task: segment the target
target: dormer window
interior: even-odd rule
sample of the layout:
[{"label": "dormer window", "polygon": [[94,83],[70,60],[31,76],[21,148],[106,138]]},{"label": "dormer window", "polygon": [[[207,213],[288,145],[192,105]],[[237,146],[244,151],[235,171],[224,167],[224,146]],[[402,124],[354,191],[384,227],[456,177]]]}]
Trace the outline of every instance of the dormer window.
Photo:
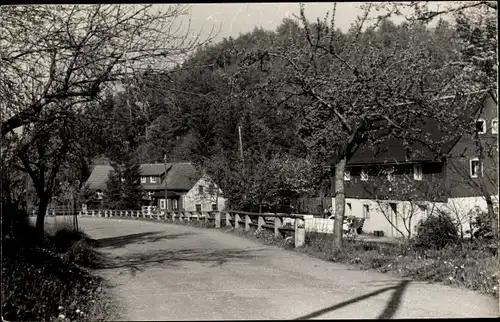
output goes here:
[{"label": "dormer window", "polygon": [[150,176],[150,182],[152,183],[156,183],[156,177],[152,176]]},{"label": "dormer window", "polygon": [[492,119],[491,124],[491,128],[492,134],[498,134],[498,122],[497,118],[493,118],[495,119]]},{"label": "dormer window", "polygon": [[479,134],[485,134],[486,132],[486,121],[483,119],[478,119],[476,122],[476,132]]},{"label": "dormer window", "polygon": [[146,177],[141,177],[141,183],[146,183]]},{"label": "dormer window", "polygon": [[203,194],[204,192],[204,186],[203,185],[199,185],[198,188],[199,192],[198,190],[199,194]]},{"label": "dormer window", "polygon": [[366,169],[364,168],[362,168],[361,171],[360,177],[361,181],[368,181],[368,174]]},{"label": "dormer window", "polygon": [[350,181],[350,172],[351,171],[347,170],[345,171],[344,172],[344,180],[346,181]]},{"label": "dormer window", "polygon": [[98,200],[102,200],[103,198],[103,192],[102,191],[98,191],[97,194],[97,198]]},{"label": "dormer window", "polygon": [[415,164],[413,167],[414,180],[416,180],[421,181],[423,176],[422,170],[422,166],[419,164]]}]

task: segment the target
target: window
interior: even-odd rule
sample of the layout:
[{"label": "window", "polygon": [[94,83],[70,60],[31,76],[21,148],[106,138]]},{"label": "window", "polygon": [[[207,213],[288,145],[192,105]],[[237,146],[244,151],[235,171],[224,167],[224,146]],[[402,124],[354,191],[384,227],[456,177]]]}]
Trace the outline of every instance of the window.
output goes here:
[{"label": "window", "polygon": [[205,188],[201,185],[198,186],[199,194],[203,194],[204,192],[203,193],[204,189],[202,188]]},{"label": "window", "polygon": [[480,176],[481,175],[482,177],[482,164],[477,157],[470,160],[470,174],[471,178],[476,178]]},{"label": "window", "polygon": [[344,173],[344,180],[346,181],[350,181],[350,171],[346,170]]},{"label": "window", "polygon": [[368,174],[366,169],[364,168],[362,168],[361,171],[361,181],[368,181]]},{"label": "window", "polygon": [[152,183],[156,183],[156,177],[152,176],[150,176],[150,182]]},{"label": "window", "polygon": [[393,181],[394,179],[394,167],[392,166],[386,169],[387,176],[387,178],[389,181]]},{"label": "window", "polygon": [[212,195],[215,193],[215,189],[214,184],[210,184],[209,187],[209,194]]},{"label": "window", "polygon": [[196,205],[196,210],[197,212],[201,212],[201,204],[196,204],[195,207]]},{"label": "window", "polygon": [[146,177],[141,177],[141,183],[146,183]]},{"label": "window", "polygon": [[352,214],[352,207],[351,203],[346,203],[346,207],[345,211],[347,216],[351,216]]},{"label": "window", "polygon": [[217,204],[213,203],[215,204],[212,204],[212,211],[217,211],[218,209]]},{"label": "window", "polygon": [[485,134],[486,132],[486,121],[483,119],[478,119],[476,122],[476,130],[478,134]]},{"label": "window", "polygon": [[370,217],[370,210],[369,205],[365,204],[364,206],[363,204],[363,216],[365,219],[369,219]]},{"label": "window", "polygon": [[413,172],[415,181],[416,180],[422,180],[422,175],[423,177],[422,170],[422,166],[419,164],[415,164],[413,167]]},{"label": "window", "polygon": [[498,134],[498,122],[497,118],[493,118],[495,119],[492,119],[491,124],[491,128],[492,134]]},{"label": "window", "polygon": [[97,199],[102,200],[103,198],[103,192],[99,191],[97,193]]},{"label": "window", "polygon": [[172,209],[174,210],[178,210],[178,201],[177,199],[173,199],[172,202]]},{"label": "window", "polygon": [[165,199],[160,199],[159,201],[160,209],[165,209]]}]

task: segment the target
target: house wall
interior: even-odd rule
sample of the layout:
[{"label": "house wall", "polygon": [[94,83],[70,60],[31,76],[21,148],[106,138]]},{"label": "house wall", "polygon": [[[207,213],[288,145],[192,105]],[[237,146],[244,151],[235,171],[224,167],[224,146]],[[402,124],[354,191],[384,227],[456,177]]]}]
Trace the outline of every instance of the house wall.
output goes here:
[{"label": "house wall", "polygon": [[[215,204],[217,199],[218,209],[220,211],[225,210],[226,199],[222,197],[222,190],[215,184],[214,194],[210,195],[208,191],[209,184],[214,184],[208,178],[202,177],[183,197],[182,203],[185,211],[196,211],[196,205],[200,203],[202,211],[212,211],[212,204]],[[204,188],[204,193],[202,194],[199,193],[199,187],[201,184]],[[218,198],[215,192],[217,189],[219,196]]]},{"label": "house wall", "polygon": [[[440,210],[445,212],[450,215],[453,220],[462,227],[464,231],[469,230],[471,222],[475,217],[478,211],[487,212],[487,205],[484,197],[462,197],[458,198],[450,198],[445,202],[415,202],[391,200],[382,200],[346,198],[346,215],[351,215],[356,217],[363,218],[363,206],[368,205],[370,210],[370,214],[369,218],[365,218],[363,232],[368,233],[380,230],[384,231],[384,236],[395,237],[401,237],[401,234],[391,225],[390,221],[407,237],[409,228],[413,236],[416,234],[416,228],[421,220],[425,220],[431,213]],[[314,218],[315,222],[308,225],[314,227],[319,232],[324,232],[328,233],[333,232],[333,220],[320,219]],[[499,195],[491,195],[495,210],[498,215]],[[389,203],[395,203],[397,208],[397,215],[394,214],[390,208],[386,206]],[[347,204],[351,204],[350,211],[347,211]],[[335,201],[332,199],[333,206],[335,207]],[[411,217],[411,221],[407,220]]]},{"label": "house wall", "polygon": [[[384,236],[395,237],[402,237],[402,232],[406,238],[409,230],[413,236],[419,221],[425,219],[430,213],[435,205],[444,205],[445,203],[418,202],[413,202],[393,200],[378,200],[368,199],[346,198],[346,204],[351,204],[351,215],[360,218],[364,217],[363,209],[365,204],[369,206],[369,218],[365,218],[363,229],[363,233],[372,233],[375,231],[384,231]],[[396,204],[396,215],[389,206],[389,202]],[[401,234],[393,226],[394,224],[401,232]],[[334,198],[332,202],[335,207]]]},{"label": "house wall", "polygon": [[[446,169],[447,175],[447,183],[451,198],[455,198],[478,197],[490,194],[496,194],[498,191],[498,133],[492,133],[491,121],[498,118],[498,113],[497,106],[490,96],[484,102],[483,107],[477,117],[486,120],[486,134],[477,134],[477,138],[472,135],[464,135],[450,152],[450,157],[447,163]],[[483,160],[483,170],[481,176],[473,179],[470,175],[470,162],[472,158],[480,156],[479,146],[482,150]]]},{"label": "house wall", "polygon": [[422,163],[422,180],[415,180],[413,176],[413,164],[408,163],[394,165],[394,178],[391,182],[387,179],[387,175],[383,173],[383,166],[372,165],[364,167],[368,170],[368,181],[361,181],[361,166],[348,166],[347,168],[350,172],[351,180],[345,181],[345,194],[347,198],[364,199],[423,200],[430,200],[440,202],[445,201],[447,196],[443,193],[444,189],[439,189],[439,185],[443,183],[446,175],[443,163],[433,162],[435,163]]},{"label": "house wall", "polygon": [[[486,200],[483,196],[477,196],[475,197],[462,197],[450,198],[447,203],[438,205],[437,208],[449,214],[456,223],[457,223],[462,227],[464,231],[470,228],[471,221],[473,221],[478,212],[488,212]],[[498,210],[499,194],[490,196],[494,205],[494,209],[498,215]]]}]

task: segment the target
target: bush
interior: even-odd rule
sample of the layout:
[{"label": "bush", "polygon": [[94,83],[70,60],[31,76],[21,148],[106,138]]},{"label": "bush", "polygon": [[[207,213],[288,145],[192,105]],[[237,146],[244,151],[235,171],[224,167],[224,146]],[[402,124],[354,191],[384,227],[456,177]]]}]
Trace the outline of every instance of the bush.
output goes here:
[{"label": "bush", "polygon": [[[72,321],[91,321],[103,320],[105,316],[101,294],[102,280],[76,264],[95,263],[93,249],[85,241],[87,237],[83,233],[74,231],[68,227],[64,227],[51,235],[47,235],[43,247],[37,246],[30,234],[25,235],[22,239],[18,233],[15,239],[4,239],[2,243],[2,318],[9,321],[22,320],[54,321],[61,314]],[[34,227],[28,224],[18,231],[34,232]]]},{"label": "bush", "polygon": [[474,230],[473,234],[474,238],[482,239],[486,239],[491,238],[493,237],[492,233],[491,220],[488,213],[487,212],[483,212],[481,211],[476,215],[475,219],[472,224]]},{"label": "bush", "polygon": [[417,234],[413,242],[414,247],[421,248],[425,248],[440,249],[450,245],[454,245],[458,243],[459,239],[458,229],[449,215],[443,212],[436,213],[438,214],[433,214],[428,217],[417,226]]}]

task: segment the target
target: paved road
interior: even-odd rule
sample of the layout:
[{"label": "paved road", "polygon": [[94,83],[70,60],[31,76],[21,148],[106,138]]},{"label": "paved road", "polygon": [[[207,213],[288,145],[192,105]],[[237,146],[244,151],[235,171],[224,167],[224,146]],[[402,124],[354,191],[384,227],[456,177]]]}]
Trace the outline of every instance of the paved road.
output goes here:
[{"label": "paved road", "polygon": [[262,245],[253,241],[214,230],[159,223],[111,219],[81,218],[80,224],[88,234],[104,243],[102,251],[110,256],[113,264],[99,272],[114,285],[114,291],[123,305],[122,320],[196,320],[350,318],[407,318],[430,317],[493,317],[499,315],[499,305],[497,300],[465,290],[419,282],[410,282],[374,272],[359,271],[346,265],[327,262],[312,258],[307,255]]}]

